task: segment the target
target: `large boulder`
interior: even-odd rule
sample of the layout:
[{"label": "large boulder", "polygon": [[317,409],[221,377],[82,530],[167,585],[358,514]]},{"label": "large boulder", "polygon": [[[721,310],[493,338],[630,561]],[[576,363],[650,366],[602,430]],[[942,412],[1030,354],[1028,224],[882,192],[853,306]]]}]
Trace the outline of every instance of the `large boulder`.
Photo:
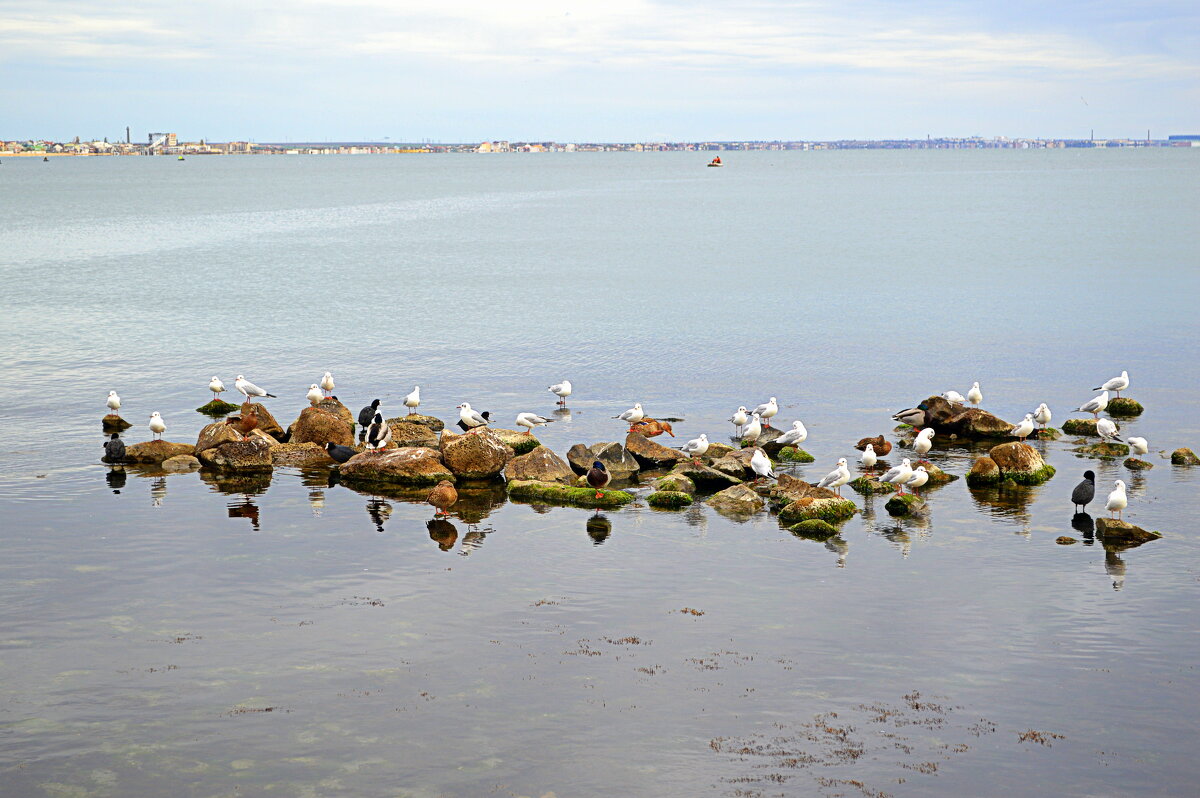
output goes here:
[{"label": "large boulder", "polygon": [[250,412],[252,403],[258,419],[258,424],[257,429],[275,438],[280,439],[284,436],[285,432],[283,428],[263,404],[246,402],[241,405],[239,409],[241,413],[245,413]]},{"label": "large boulder", "polygon": [[1062,431],[1067,434],[1081,436],[1099,437],[1097,429],[1098,420],[1092,418],[1084,419],[1068,419],[1063,422],[1062,427]]},{"label": "large boulder", "polygon": [[1132,417],[1140,415],[1144,412],[1144,407],[1137,401],[1127,397],[1118,397],[1110,399],[1106,408],[1107,413],[1111,416],[1126,417]]},{"label": "large boulder", "polygon": [[1042,484],[1056,473],[1054,467],[1046,464],[1037,450],[1027,444],[1015,441],[993,447],[989,452],[989,456],[999,469],[1004,480],[1010,479],[1019,484],[1030,485]]},{"label": "large boulder", "polygon": [[437,434],[428,426],[411,422],[405,416],[400,416],[385,420],[392,432],[392,443],[398,447],[417,447],[438,448],[439,443]]},{"label": "large boulder", "polygon": [[977,487],[998,484],[1002,479],[1001,472],[997,464],[989,457],[985,456],[976,459],[966,477],[967,484],[971,487]]},{"label": "large boulder", "polygon": [[[198,457],[201,452],[227,442],[243,440],[241,434],[233,427],[223,421],[208,424],[202,428],[198,436],[194,452]],[[250,436],[264,439],[268,444],[276,445],[278,441],[260,430],[256,429],[251,431]]]},{"label": "large boulder", "polygon": [[1162,534],[1156,531],[1148,531],[1127,521],[1105,518],[1099,518],[1095,520],[1096,534],[1101,537],[1105,545],[1117,544],[1124,548],[1131,548],[1140,544],[1161,538]]},{"label": "large boulder", "polygon": [[575,482],[575,475],[569,464],[545,446],[539,446],[530,452],[517,456],[510,460],[504,468],[505,478],[509,480],[534,480],[544,482],[553,482],[570,485]]},{"label": "large boulder", "polygon": [[740,516],[750,516],[760,511],[765,507],[765,502],[761,496],[747,485],[742,484],[729,487],[715,494],[706,500],[707,504],[719,512]]},{"label": "large boulder", "polygon": [[529,432],[522,432],[501,428],[488,428],[494,435],[518,455],[525,454],[532,451],[541,445],[539,439]]},{"label": "large boulder", "polygon": [[[304,443],[311,442],[323,446],[330,442],[343,446],[353,446],[354,438],[351,423],[343,419],[327,400],[319,404],[304,408],[291,428],[290,443]],[[345,409],[338,402],[338,407]]]},{"label": "large boulder", "polygon": [[315,407],[326,412],[332,413],[348,425],[352,425],[357,421],[355,417],[349,409],[335,397],[326,397],[316,404]]},{"label": "large boulder", "polygon": [[445,427],[444,422],[436,417],[414,413],[397,418],[408,423],[420,424],[429,428],[434,432],[441,432]]},{"label": "large boulder", "polygon": [[932,427],[938,436],[966,438],[975,440],[1008,437],[1014,425],[982,409],[960,405],[953,405],[941,396],[931,396],[924,401],[926,408],[926,427]]},{"label": "large boulder", "polygon": [[1170,460],[1173,465],[1185,465],[1189,466],[1196,465],[1200,465],[1200,458],[1189,448],[1182,447],[1173,451],[1171,455]]},{"label": "large boulder", "polygon": [[154,440],[126,446],[125,463],[160,463],[170,458],[181,455],[195,455],[195,447],[189,444],[174,443],[163,440]]},{"label": "large boulder", "polygon": [[649,440],[643,435],[637,432],[628,433],[625,443],[625,448],[638,462],[642,468],[650,469],[657,468],[671,468],[674,464],[688,460],[687,456],[679,451]]},{"label": "large boulder", "polygon": [[198,457],[205,466],[218,470],[229,471],[253,471],[270,470],[273,466],[271,452],[272,444],[268,443],[265,436],[252,436],[245,440],[227,441],[198,453]]},{"label": "large boulder", "polygon": [[274,444],[271,448],[271,455],[272,463],[277,466],[295,466],[299,467],[321,465],[327,465],[334,462],[329,456],[325,448],[314,442],[295,443],[291,442],[284,444]]},{"label": "large boulder", "polygon": [[492,430],[484,430],[461,435],[457,435],[443,430],[440,441],[442,460],[446,467],[458,477],[466,479],[489,479],[499,475],[513,455],[513,450],[504,443]]},{"label": "large boulder", "polygon": [[585,474],[592,466],[593,461],[598,460],[604,464],[614,480],[628,479],[640,470],[639,462],[618,442],[601,442],[588,446],[579,443],[571,447],[567,455],[568,461],[576,473]]},{"label": "large boulder", "polygon": [[740,483],[742,480],[703,465],[697,465],[688,460],[677,465],[667,476],[682,476],[688,478],[701,491],[716,491]]},{"label": "large boulder", "polygon": [[341,478],[348,485],[360,484],[369,485],[373,483],[412,486],[433,486],[443,480],[455,481],[455,476],[442,462],[438,451],[424,447],[405,447],[380,451],[363,452],[352,457],[338,469]]}]

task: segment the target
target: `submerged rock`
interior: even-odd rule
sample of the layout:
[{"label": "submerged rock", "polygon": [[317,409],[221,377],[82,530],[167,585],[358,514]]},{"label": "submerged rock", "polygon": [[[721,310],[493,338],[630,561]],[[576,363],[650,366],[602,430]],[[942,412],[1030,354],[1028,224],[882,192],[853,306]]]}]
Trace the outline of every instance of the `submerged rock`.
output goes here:
[{"label": "submerged rock", "polygon": [[1144,460],[1134,457],[1129,457],[1123,463],[1124,467],[1130,470],[1144,470],[1153,469],[1154,465]]},{"label": "submerged rock", "polygon": [[1101,537],[1106,545],[1114,543],[1128,548],[1162,538],[1161,532],[1149,531],[1126,521],[1099,517],[1095,522],[1096,534]]},{"label": "submerged rock", "polygon": [[696,493],[697,487],[693,480],[682,474],[673,472],[659,478],[656,482],[656,490],[659,492],[681,492],[691,495]]},{"label": "submerged rock", "polygon": [[637,461],[643,469],[661,468],[669,468],[678,463],[690,459],[681,452],[649,440],[638,432],[628,433],[625,443],[625,448]]},{"label": "submerged rock", "polygon": [[729,487],[711,496],[705,503],[722,513],[746,516],[754,514],[764,509],[766,503],[761,496],[747,485],[742,484]]},{"label": "submerged rock", "polygon": [[160,463],[170,458],[181,455],[195,455],[195,447],[189,444],[174,443],[163,440],[155,440],[126,446],[125,463]]},{"label": "submerged rock", "polygon": [[335,462],[329,456],[325,448],[314,442],[275,444],[270,449],[272,463],[277,466],[305,466],[326,465]]},{"label": "submerged rock", "polygon": [[505,479],[512,480],[551,482],[570,485],[575,481],[575,475],[569,464],[545,446],[539,446],[528,453],[516,456],[507,463],[504,469]]},{"label": "submerged rock", "polygon": [[960,405],[953,405],[941,396],[931,396],[924,401],[926,408],[925,418],[927,427],[932,427],[938,436],[965,438],[975,440],[1008,437],[1014,425],[982,409]]},{"label": "submerged rock", "polygon": [[815,518],[800,522],[788,527],[788,531],[797,536],[809,539],[821,541],[834,537],[838,534],[838,528],[824,520]]},{"label": "submerged rock", "polygon": [[424,447],[406,447],[375,452],[363,452],[352,457],[338,468],[340,476],[348,485],[377,483],[413,486],[433,486],[443,480],[455,481],[455,476],[442,462],[438,451]]},{"label": "submerged rock", "polygon": [[894,494],[885,505],[885,509],[891,516],[905,516],[919,513],[925,511],[927,507],[926,503],[914,494]]},{"label": "submerged rock", "polygon": [[466,479],[489,479],[499,475],[513,455],[513,450],[504,443],[494,431],[485,429],[481,431],[458,435],[445,431],[441,434],[440,445],[442,460],[447,468],[457,476]]},{"label": "submerged rock", "polygon": [[1068,536],[1060,536],[1056,539],[1056,543],[1060,545],[1068,545],[1076,543],[1077,541],[1076,539]]},{"label": "submerged rock", "polygon": [[591,487],[575,487],[554,483],[520,480],[512,480],[507,483],[508,494],[511,499],[554,504],[562,504],[587,507],[618,507],[633,501],[634,496],[626,491],[609,488],[601,489],[597,498],[597,490]]},{"label": "submerged rock", "polygon": [[996,463],[989,457],[985,456],[976,459],[966,477],[968,486],[973,487],[995,485],[1002,481],[1001,471]]},{"label": "submerged rock", "polygon": [[234,471],[253,471],[270,470],[273,464],[271,452],[272,446],[264,436],[252,436],[245,440],[227,441],[198,453],[199,460],[206,466],[217,470]]},{"label": "submerged rock", "polygon": [[[350,421],[342,419],[332,406],[327,409],[328,401],[303,409],[292,426],[289,443],[315,443],[321,446],[331,442],[343,446],[354,446],[354,437]],[[345,409],[338,402],[338,407]],[[262,421],[260,409],[260,426]]]},{"label": "submerged rock", "polygon": [[1200,465],[1200,460],[1190,448],[1178,448],[1172,452],[1170,459],[1173,465]]},{"label": "submerged rock", "polygon": [[892,484],[879,481],[878,479],[866,476],[860,476],[847,484],[850,488],[863,495],[870,495],[894,493],[898,490],[898,487]]},{"label": "submerged rock", "polygon": [[1127,417],[1134,417],[1140,415],[1144,412],[1143,406],[1137,401],[1127,397],[1110,398],[1107,406],[1106,411],[1110,416]]},{"label": "submerged rock", "polygon": [[1010,479],[1019,484],[1026,485],[1035,485],[1043,483],[1054,475],[1055,469],[1044,462],[1037,450],[1027,444],[1015,441],[993,447],[989,452],[989,457],[999,469],[1004,480]]},{"label": "submerged rock", "polygon": [[1129,446],[1120,443],[1102,442],[1076,447],[1070,450],[1080,457],[1089,457],[1107,460],[1112,460],[1129,455]]},{"label": "submerged rock", "polygon": [[652,507],[663,509],[677,509],[693,504],[693,498],[689,493],[678,491],[659,490],[650,494],[647,498],[647,503]]},{"label": "submerged rock", "polygon": [[592,461],[601,460],[614,480],[628,479],[640,470],[639,462],[618,442],[600,442],[589,446],[577,443],[568,450],[567,459],[573,469],[580,474],[585,474],[592,466]]},{"label": "submerged rock", "polygon": [[392,432],[391,442],[397,447],[418,447],[437,448],[439,444],[437,435],[430,427],[410,422],[403,416],[385,420]]},{"label": "submerged rock", "polygon": [[163,471],[172,472],[186,472],[199,469],[201,465],[200,461],[195,457],[191,455],[176,455],[165,460],[160,464]]}]

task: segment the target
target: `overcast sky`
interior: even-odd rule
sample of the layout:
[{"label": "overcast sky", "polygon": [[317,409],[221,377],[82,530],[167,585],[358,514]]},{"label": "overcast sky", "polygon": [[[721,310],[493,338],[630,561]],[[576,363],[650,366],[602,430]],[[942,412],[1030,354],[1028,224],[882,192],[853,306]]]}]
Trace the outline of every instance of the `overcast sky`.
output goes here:
[{"label": "overcast sky", "polygon": [[175,131],[184,139],[477,141],[487,139],[582,141],[872,138],[983,135],[1067,137],[1162,137],[1174,133],[1200,133],[1200,2],[1192,0],[950,2],[946,0],[817,0],[806,2],[711,0],[649,0],[442,2],[423,0],[144,2],[43,2],[0,0],[0,139],[123,137],[126,124],[141,141],[148,131]]}]

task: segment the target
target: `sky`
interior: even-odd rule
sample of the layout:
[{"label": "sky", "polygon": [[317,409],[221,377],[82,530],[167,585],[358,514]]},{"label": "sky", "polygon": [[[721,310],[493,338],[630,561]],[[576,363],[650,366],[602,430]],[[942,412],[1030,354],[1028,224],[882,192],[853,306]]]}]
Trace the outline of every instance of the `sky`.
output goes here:
[{"label": "sky", "polygon": [[1110,138],[1200,133],[1200,2],[1189,0],[951,2],[947,0],[817,0],[806,2],[711,0],[495,1],[330,0],[162,2],[0,0],[0,139],[123,138],[127,124],[138,141],[151,131],[176,132],[185,140],[322,141],[645,141],[881,139],[948,136]]}]

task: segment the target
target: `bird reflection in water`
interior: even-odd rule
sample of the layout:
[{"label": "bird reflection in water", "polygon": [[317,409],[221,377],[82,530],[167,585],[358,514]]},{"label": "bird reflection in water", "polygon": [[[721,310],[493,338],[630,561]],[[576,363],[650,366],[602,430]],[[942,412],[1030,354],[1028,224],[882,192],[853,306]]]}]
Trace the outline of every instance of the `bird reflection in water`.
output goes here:
[{"label": "bird reflection in water", "polygon": [[384,530],[384,524],[390,516],[393,508],[390,503],[383,499],[377,498],[372,498],[367,503],[366,508],[369,515],[376,528],[377,532],[382,533]]},{"label": "bird reflection in water", "polygon": [[556,419],[570,423],[572,416],[572,412],[569,408],[561,407],[551,412]]},{"label": "bird reflection in water", "polygon": [[1085,544],[1090,545],[1094,539],[1094,532],[1095,528],[1093,519],[1088,513],[1075,513],[1072,518],[1071,523],[1072,528],[1081,533],[1085,541]]},{"label": "bird reflection in water", "polygon": [[893,527],[880,530],[880,534],[894,546],[900,550],[903,558],[907,558],[911,550],[912,543],[909,534],[898,524]]},{"label": "bird reflection in water", "polygon": [[849,547],[847,542],[839,536],[835,536],[826,540],[824,543],[825,548],[837,555],[837,560],[836,564],[838,568],[844,568],[849,551]]},{"label": "bird reflection in water", "polygon": [[426,524],[430,539],[437,543],[440,550],[449,551],[453,548],[458,538],[457,528],[449,520],[438,518],[428,520]]},{"label": "bird reflection in water", "polygon": [[588,535],[592,540],[595,545],[600,545],[611,535],[612,529],[611,521],[605,516],[600,514],[596,514],[588,518],[585,525],[586,531]]},{"label": "bird reflection in water", "polygon": [[166,496],[167,490],[167,481],[165,475],[151,479],[150,492],[153,507],[160,507]]},{"label": "bird reflection in water", "polygon": [[105,476],[106,482],[108,486],[114,494],[120,494],[121,490],[125,487],[127,480],[127,473],[123,467],[118,466],[110,469]]},{"label": "bird reflection in water", "polygon": [[260,524],[259,519],[260,513],[260,509],[249,496],[245,496],[238,502],[232,502],[227,505],[228,518],[244,518],[250,520],[254,531],[260,531]]},{"label": "bird reflection in water", "polygon": [[494,531],[493,527],[480,528],[476,525],[469,525],[468,530],[463,538],[463,542],[458,553],[463,556],[467,556],[475,550],[481,547],[487,535]]},{"label": "bird reflection in water", "polygon": [[1126,572],[1126,564],[1119,554],[1117,548],[1105,546],[1105,571],[1112,579],[1112,585],[1114,590],[1121,590],[1124,585]]},{"label": "bird reflection in water", "polygon": [[308,496],[309,503],[314,517],[321,517],[325,504],[325,495],[324,490],[317,488],[310,488]]}]

